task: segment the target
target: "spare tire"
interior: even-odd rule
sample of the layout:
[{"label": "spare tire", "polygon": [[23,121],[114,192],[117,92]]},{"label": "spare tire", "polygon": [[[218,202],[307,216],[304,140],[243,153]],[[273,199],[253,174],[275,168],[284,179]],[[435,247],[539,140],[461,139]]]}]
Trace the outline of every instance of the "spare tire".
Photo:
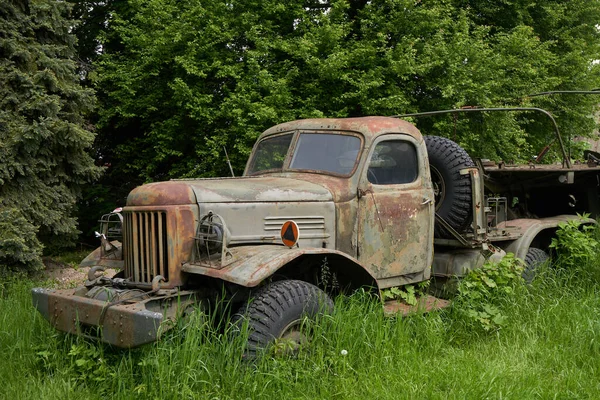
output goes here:
[{"label": "spare tire", "polygon": [[[453,228],[462,234],[472,221],[472,195],[471,180],[469,175],[461,175],[460,171],[465,168],[474,167],[474,163],[464,149],[450,139],[434,136],[424,136],[428,153],[432,182],[434,187],[435,207],[436,212]],[[435,236],[448,238],[452,236],[444,229],[436,223]]]}]

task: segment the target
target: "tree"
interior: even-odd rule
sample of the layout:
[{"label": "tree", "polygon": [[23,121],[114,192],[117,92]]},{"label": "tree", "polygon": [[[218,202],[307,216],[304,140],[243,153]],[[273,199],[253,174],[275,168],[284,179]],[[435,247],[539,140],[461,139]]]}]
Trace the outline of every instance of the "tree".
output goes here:
[{"label": "tree", "polygon": [[41,267],[40,257],[42,246],[59,246],[71,243],[78,233],[73,211],[81,186],[98,177],[101,171],[88,153],[95,137],[83,118],[94,103],[93,90],[81,88],[74,60],[75,37],[70,32],[74,23],[69,19],[69,3],[41,0],[37,1],[3,1],[0,5],[0,160],[0,263],[12,267]]},{"label": "tree", "polygon": [[[561,95],[563,96],[530,98],[526,95],[536,92],[554,90],[588,90],[598,88],[600,84],[600,67],[597,63],[600,53],[600,31],[597,24],[600,19],[600,4],[599,0],[549,1],[488,2],[467,0],[455,0],[456,7],[466,10],[471,20],[478,26],[487,26],[494,36],[508,36],[520,30],[528,29],[533,39],[546,49],[547,55],[540,59],[544,66],[540,71],[544,77],[543,84],[537,84],[532,89],[523,88],[505,101],[509,105],[535,106],[550,110],[555,116],[568,145],[573,145],[569,139],[575,136],[589,136],[596,125],[592,117],[598,108],[600,96]],[[523,117],[512,119],[519,122],[515,127],[522,132],[521,137],[526,138],[529,146],[539,150],[552,139],[552,133],[548,121]],[[511,80],[515,71],[526,73],[536,72],[526,45],[521,41],[515,41],[511,48],[517,51],[504,52],[504,57],[511,57],[516,62],[507,75]],[[498,127],[498,123],[490,123],[487,127],[487,136],[491,137],[491,131]],[[517,155],[516,159],[524,159]]]},{"label": "tree", "polygon": [[[262,130],[276,123],[297,118],[385,115],[468,106],[545,106],[557,114],[566,136],[593,131],[592,115],[597,99],[528,98],[528,94],[556,89],[592,89],[600,83],[599,69],[593,64],[599,53],[600,37],[594,21],[600,20],[600,3],[596,1],[481,2],[477,1],[342,0],[301,2],[286,0],[215,2],[211,1],[131,0],[111,12],[103,38],[104,51],[93,74],[100,102],[98,129],[102,156],[112,164],[108,175],[132,184],[178,177],[210,176],[228,174],[222,147],[226,147],[238,174],[242,169],[252,144]],[[530,114],[494,114],[414,120],[424,133],[455,138],[475,156],[518,161],[530,160],[552,137],[551,125]]]}]

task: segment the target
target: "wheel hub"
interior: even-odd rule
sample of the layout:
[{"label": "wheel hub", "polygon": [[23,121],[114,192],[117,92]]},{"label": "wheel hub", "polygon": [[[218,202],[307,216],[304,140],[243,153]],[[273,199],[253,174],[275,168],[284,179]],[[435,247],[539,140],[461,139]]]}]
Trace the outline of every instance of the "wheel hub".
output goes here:
[{"label": "wheel hub", "polygon": [[301,320],[296,320],[288,324],[283,330],[280,336],[274,340],[274,352],[279,355],[290,355],[298,353],[300,348],[308,343],[308,337],[300,330],[301,326]]},{"label": "wheel hub", "polygon": [[444,181],[440,172],[434,167],[430,165],[431,177],[434,192],[434,196],[435,208],[437,212],[441,206],[443,201],[445,197],[445,186]]}]

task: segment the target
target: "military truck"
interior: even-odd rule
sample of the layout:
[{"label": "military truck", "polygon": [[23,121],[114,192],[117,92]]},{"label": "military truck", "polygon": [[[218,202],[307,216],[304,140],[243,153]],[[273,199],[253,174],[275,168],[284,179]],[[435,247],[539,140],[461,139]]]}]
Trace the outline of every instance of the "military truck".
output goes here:
[{"label": "military truck", "polygon": [[[101,218],[100,247],[80,263],[91,268],[84,285],[73,289],[33,289],[34,305],[57,330],[96,338],[115,346],[127,348],[155,341],[179,319],[192,312],[211,312],[222,299],[237,310],[232,319],[248,321],[250,351],[258,351],[278,339],[302,342],[301,320],[332,311],[332,296],[364,288],[377,294],[386,289],[436,279],[459,277],[490,259],[499,260],[508,251],[527,262],[526,278],[530,280],[536,265],[548,257],[547,248],[559,223],[575,218],[577,212],[589,211],[597,215],[599,172],[597,163],[571,165],[568,159],[561,165],[506,165],[472,160],[455,142],[442,137],[423,136],[413,124],[399,118],[381,117],[339,119],[308,119],[279,124],[262,133],[255,145],[242,177],[175,180],[146,184],[132,190],[124,207]],[[388,311],[400,310],[403,305],[396,301],[387,304]],[[111,278],[103,273],[109,267],[121,271]]]}]

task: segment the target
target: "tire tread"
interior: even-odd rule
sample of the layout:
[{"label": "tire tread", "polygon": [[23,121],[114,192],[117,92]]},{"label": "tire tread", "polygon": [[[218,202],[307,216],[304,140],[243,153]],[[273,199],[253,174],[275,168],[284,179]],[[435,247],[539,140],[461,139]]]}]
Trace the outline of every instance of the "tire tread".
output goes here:
[{"label": "tire tread", "polygon": [[[446,175],[445,180],[446,191],[444,201],[440,206],[438,212],[456,231],[463,232],[469,225],[472,218],[472,191],[470,178],[466,175],[460,175],[460,170],[465,168],[474,167],[474,163],[466,151],[456,143],[449,139],[437,136],[424,136],[429,157],[430,164],[438,170],[442,175]],[[447,237],[450,235],[446,231],[436,225],[435,231],[436,237]]]},{"label": "tire tread", "polygon": [[241,324],[245,318],[248,322],[249,332],[248,341],[244,356],[248,359],[254,359],[260,351],[268,347],[281,332],[275,332],[278,323],[281,319],[286,317],[286,312],[302,305],[303,309],[301,313],[312,317],[321,312],[330,312],[333,308],[333,302],[325,293],[315,286],[307,282],[295,280],[285,280],[271,283],[259,289],[250,303],[244,306],[233,318],[234,324]]},{"label": "tire tread", "polygon": [[526,283],[531,283],[535,276],[537,267],[549,259],[549,255],[543,250],[539,248],[534,247],[530,247],[524,259],[525,263],[525,268],[522,274],[522,276]]}]

